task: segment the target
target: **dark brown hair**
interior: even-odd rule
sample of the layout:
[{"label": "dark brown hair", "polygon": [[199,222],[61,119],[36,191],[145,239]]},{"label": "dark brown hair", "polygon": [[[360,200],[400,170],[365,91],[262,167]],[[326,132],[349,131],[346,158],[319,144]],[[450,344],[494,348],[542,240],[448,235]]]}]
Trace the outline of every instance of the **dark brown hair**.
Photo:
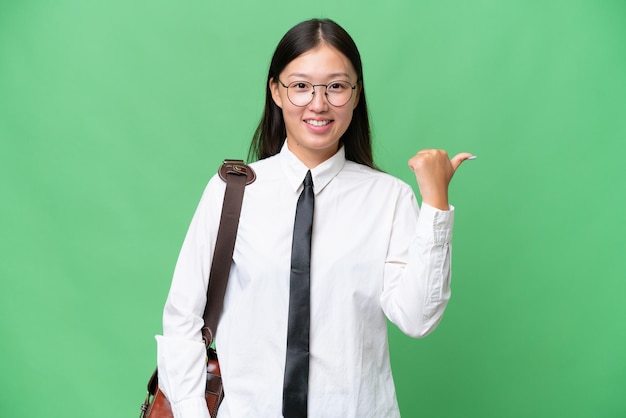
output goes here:
[{"label": "dark brown hair", "polygon": [[281,108],[274,103],[269,86],[269,81],[277,78],[287,65],[297,57],[323,43],[337,49],[349,59],[357,74],[357,81],[360,86],[360,99],[354,111],[350,125],[339,141],[345,146],[346,159],[375,168],[373,161],[370,130],[363,78],[362,64],[359,52],[352,38],[343,28],[333,21],[328,19],[313,19],[297,24],[286,33],[277,46],[272,58],[266,82],[266,98],[264,111],[260,122],[253,136],[248,156],[249,160],[262,159],[275,155],[280,151],[286,137],[286,130]]}]

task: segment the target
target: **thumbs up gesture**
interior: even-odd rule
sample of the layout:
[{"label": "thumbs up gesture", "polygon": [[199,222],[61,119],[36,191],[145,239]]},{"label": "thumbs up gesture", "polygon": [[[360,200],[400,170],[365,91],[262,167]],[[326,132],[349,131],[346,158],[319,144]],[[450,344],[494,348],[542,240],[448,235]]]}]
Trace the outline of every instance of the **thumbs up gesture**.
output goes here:
[{"label": "thumbs up gesture", "polygon": [[449,210],[448,195],[448,188],[451,180],[454,174],[463,161],[476,158],[470,153],[465,152],[455,155],[451,160],[445,150],[428,149],[420,151],[408,161],[408,165],[415,174],[422,198],[422,202],[441,210]]}]

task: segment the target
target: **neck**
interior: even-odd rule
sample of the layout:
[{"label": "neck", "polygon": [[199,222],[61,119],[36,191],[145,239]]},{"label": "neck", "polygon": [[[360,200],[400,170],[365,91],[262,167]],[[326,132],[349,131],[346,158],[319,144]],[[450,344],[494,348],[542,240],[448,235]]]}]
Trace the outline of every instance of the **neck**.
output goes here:
[{"label": "neck", "polygon": [[294,141],[290,141],[287,138],[287,147],[298,159],[310,169],[313,169],[336,154],[340,147],[335,147],[316,150],[303,147]]}]

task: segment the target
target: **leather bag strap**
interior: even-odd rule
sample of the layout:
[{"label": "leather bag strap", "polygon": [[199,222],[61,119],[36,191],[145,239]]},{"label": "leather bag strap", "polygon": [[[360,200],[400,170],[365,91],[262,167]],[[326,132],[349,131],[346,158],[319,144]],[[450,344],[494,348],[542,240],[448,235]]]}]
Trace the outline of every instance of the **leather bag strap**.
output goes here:
[{"label": "leather bag strap", "polygon": [[241,210],[245,186],[253,182],[256,178],[254,171],[241,160],[225,160],[219,171],[219,175],[226,183],[226,187],[218,232],[211,267],[207,292],[207,300],[203,317],[204,321],[203,335],[207,348],[212,343],[223,306],[224,297],[230,272],[235,243]]},{"label": "leather bag strap", "polygon": [[[207,290],[207,303],[205,307],[204,318],[205,325],[202,332],[207,348],[207,353],[213,338],[222,309],[225,292],[231,265],[245,186],[257,180],[255,172],[241,160],[225,160],[219,170],[219,175],[226,183],[226,188],[214,254],[210,273],[209,286]],[[156,368],[147,384],[148,395],[141,410],[145,413],[150,397],[155,395],[158,382],[158,371]]]}]

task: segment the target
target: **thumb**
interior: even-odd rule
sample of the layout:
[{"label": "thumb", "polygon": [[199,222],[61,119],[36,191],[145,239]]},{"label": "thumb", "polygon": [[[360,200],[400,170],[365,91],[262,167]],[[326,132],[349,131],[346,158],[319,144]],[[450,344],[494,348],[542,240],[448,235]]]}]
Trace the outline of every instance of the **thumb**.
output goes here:
[{"label": "thumb", "polygon": [[463,161],[465,161],[469,159],[474,159],[475,157],[473,154],[465,152],[455,155],[452,159],[451,157],[450,162],[452,166],[454,171],[456,171]]}]

